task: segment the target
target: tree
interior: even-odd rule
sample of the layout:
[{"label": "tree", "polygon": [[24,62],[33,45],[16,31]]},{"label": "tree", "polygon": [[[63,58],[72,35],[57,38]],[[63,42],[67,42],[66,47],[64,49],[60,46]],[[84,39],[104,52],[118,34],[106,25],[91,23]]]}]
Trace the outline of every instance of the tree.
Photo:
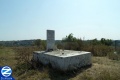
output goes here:
[{"label": "tree", "polygon": [[63,39],[62,41],[65,42],[74,42],[78,40],[74,37],[73,36],[72,32],[71,34],[70,34],[64,38]]},{"label": "tree", "polygon": [[91,41],[92,45],[97,45],[101,43],[99,42],[96,38]]},{"label": "tree", "polygon": [[111,39],[109,39],[101,38],[101,43],[108,46],[112,45],[112,43],[113,43]]},{"label": "tree", "polygon": [[70,34],[64,38],[62,39],[63,45],[64,50],[65,49],[72,50],[81,50],[83,46],[83,44],[82,40],[75,37],[74,37],[72,33]]},{"label": "tree", "polygon": [[45,40],[41,40],[41,47],[40,45],[41,50],[45,50],[46,48],[46,41]]}]

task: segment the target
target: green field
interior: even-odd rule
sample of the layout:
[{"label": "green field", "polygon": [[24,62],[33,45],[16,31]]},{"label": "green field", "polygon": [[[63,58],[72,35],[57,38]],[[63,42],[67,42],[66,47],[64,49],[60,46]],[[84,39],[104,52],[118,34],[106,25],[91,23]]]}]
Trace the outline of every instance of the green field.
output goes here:
[{"label": "green field", "polygon": [[[120,80],[120,61],[118,60],[112,60],[107,58],[109,57],[94,57],[93,55],[92,60],[92,65],[91,67],[78,69],[77,71],[72,72],[68,72],[64,73],[60,72],[48,67],[49,66],[45,66],[45,67],[41,65],[41,66],[39,65],[40,68],[38,69],[31,68],[31,65],[28,64],[26,68],[25,66],[27,65],[25,63],[19,64],[19,62],[16,58],[16,54],[17,54],[14,50],[13,48],[7,47],[1,47],[0,50],[0,66],[4,66],[7,65],[11,67],[13,71],[12,76],[13,74],[13,77],[17,80]],[[30,53],[31,54],[32,54],[32,49]],[[31,55],[30,56],[31,59]],[[23,54],[24,56],[24,53]],[[27,68],[29,69],[26,69]]]}]

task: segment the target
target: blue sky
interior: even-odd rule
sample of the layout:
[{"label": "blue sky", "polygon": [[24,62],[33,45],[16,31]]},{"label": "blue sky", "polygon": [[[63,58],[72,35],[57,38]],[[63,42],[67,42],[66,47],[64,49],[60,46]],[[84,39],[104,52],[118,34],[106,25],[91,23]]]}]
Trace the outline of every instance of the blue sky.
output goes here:
[{"label": "blue sky", "polygon": [[48,29],[55,30],[55,38],[56,40],[60,39],[60,40],[67,35],[71,33],[73,33],[75,37],[80,38],[86,37],[85,38],[85,40],[97,38],[97,39],[106,38],[116,40],[116,39],[120,39],[120,0],[0,0],[0,41],[3,40],[23,40],[28,39],[26,40],[33,39],[46,39],[46,30]]}]

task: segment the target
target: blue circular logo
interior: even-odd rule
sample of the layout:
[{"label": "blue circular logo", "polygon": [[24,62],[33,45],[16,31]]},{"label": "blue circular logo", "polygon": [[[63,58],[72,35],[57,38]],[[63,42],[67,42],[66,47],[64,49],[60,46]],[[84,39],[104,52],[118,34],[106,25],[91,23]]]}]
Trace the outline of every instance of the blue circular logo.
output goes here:
[{"label": "blue circular logo", "polygon": [[8,66],[4,66],[1,70],[1,74],[5,77],[9,77],[12,73],[12,69]]}]

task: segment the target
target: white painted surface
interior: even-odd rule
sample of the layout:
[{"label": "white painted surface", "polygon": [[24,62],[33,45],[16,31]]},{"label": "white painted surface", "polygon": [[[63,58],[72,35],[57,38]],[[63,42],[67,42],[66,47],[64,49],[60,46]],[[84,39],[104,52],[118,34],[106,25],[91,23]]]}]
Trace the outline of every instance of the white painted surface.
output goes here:
[{"label": "white painted surface", "polygon": [[55,41],[55,31],[53,30],[47,30],[47,50],[52,49],[54,49]]},{"label": "white painted surface", "polygon": [[[64,51],[54,51],[50,52],[40,51],[35,51],[33,54],[33,58],[36,62],[37,59],[41,62],[46,65],[49,64],[51,64],[53,68],[56,68],[64,71],[69,70],[76,69],[76,68],[92,64],[91,59],[91,53],[90,52],[80,51],[72,51],[66,50]],[[64,52],[64,54],[60,54],[63,53]]]}]

